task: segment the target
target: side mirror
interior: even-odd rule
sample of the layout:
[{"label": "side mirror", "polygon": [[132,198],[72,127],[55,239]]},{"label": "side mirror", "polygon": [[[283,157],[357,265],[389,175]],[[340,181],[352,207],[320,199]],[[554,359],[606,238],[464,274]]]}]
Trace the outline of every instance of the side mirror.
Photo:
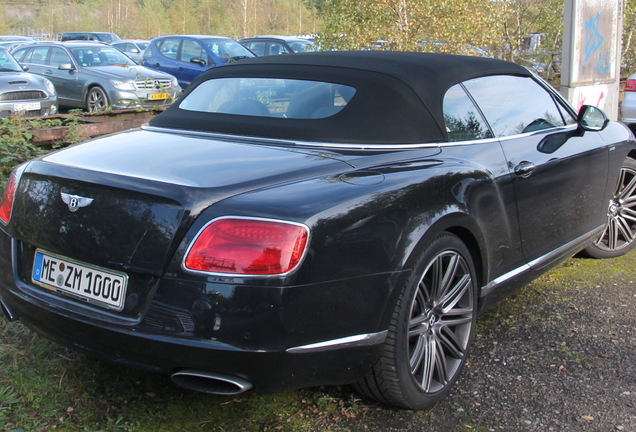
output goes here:
[{"label": "side mirror", "polygon": [[589,105],[585,105],[581,107],[578,116],[577,121],[580,128],[585,131],[601,131],[606,128],[610,121],[606,114],[599,108]]},{"label": "side mirror", "polygon": [[203,59],[197,58],[193,58],[189,61],[192,63],[197,64],[204,66],[206,65],[206,63]]},{"label": "side mirror", "polygon": [[29,68],[27,65],[20,65],[23,71],[26,72],[30,69]]},{"label": "side mirror", "polygon": [[59,70],[67,70],[71,71],[75,70],[75,69],[71,63],[63,63],[64,64],[60,64],[58,67]]}]

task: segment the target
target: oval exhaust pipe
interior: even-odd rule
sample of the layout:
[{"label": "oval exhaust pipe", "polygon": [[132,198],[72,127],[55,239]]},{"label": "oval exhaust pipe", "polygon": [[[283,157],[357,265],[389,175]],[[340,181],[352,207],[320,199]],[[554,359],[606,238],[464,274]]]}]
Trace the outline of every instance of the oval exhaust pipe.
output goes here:
[{"label": "oval exhaust pipe", "polygon": [[175,373],[171,376],[172,381],[179,386],[194,391],[218,395],[232,396],[240,394],[252,389],[253,385],[244,379],[225,374],[211,372],[191,370],[186,369]]}]

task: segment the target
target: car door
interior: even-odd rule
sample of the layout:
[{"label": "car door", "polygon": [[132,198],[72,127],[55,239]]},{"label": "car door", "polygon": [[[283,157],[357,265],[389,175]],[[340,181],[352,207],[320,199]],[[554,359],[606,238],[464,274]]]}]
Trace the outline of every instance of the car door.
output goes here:
[{"label": "car door", "polygon": [[489,76],[468,81],[463,84],[479,106],[495,135],[499,139],[507,160],[516,198],[523,253],[528,262],[546,262],[547,255],[556,249],[573,241],[603,225],[606,218],[607,205],[603,203],[608,175],[608,149],[597,132],[580,132],[574,118],[556,96],[532,78],[515,76]]},{"label": "car door", "polygon": [[181,43],[181,38],[166,38],[155,43],[155,49],[149,48],[146,52],[147,55],[144,56],[143,65],[147,67],[171,74],[177,78],[180,84],[182,80],[180,71],[177,69],[180,67],[180,63],[177,58]]},{"label": "car door", "polygon": [[195,78],[205,71],[215,66],[213,61],[208,54],[204,46],[199,41],[191,39],[184,39],[178,57],[179,63],[178,70],[180,74],[178,77],[179,81],[184,83],[183,88],[190,84]]},{"label": "car door", "polygon": [[[58,93],[58,100],[60,105],[73,106],[83,106],[83,82],[80,78],[80,72],[68,53],[63,49],[59,47],[51,47],[49,51],[49,56],[47,60],[47,64],[44,70],[44,74],[48,79],[52,81]],[[73,69],[58,69],[62,65],[67,65],[69,64],[73,65]]]},{"label": "car door", "polygon": [[16,50],[13,54],[20,63],[28,66],[28,72],[43,76],[49,49],[48,47],[37,46],[35,47],[27,47]]}]

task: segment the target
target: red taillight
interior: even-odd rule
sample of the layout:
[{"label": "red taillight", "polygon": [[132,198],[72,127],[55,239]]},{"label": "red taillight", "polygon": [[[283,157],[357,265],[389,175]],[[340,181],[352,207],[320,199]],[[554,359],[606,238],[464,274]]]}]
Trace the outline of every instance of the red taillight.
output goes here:
[{"label": "red taillight", "polygon": [[624,91],[627,92],[636,92],[636,79],[628,79],[625,84]]},{"label": "red taillight", "polygon": [[10,176],[7,184],[2,195],[2,198],[0,202],[0,219],[5,225],[10,221],[13,203],[16,189],[18,181],[14,172]]},{"label": "red taillight", "polygon": [[291,223],[258,219],[224,218],[212,222],[201,231],[188,252],[184,262],[185,267],[190,270],[219,273],[246,275],[271,275],[284,274],[293,270],[300,262],[304,254],[308,238],[308,230],[305,226]]}]

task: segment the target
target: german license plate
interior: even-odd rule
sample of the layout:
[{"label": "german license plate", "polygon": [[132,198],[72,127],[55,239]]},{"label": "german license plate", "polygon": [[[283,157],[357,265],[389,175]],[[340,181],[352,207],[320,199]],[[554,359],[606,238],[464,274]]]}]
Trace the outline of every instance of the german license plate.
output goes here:
[{"label": "german license plate", "polygon": [[41,109],[41,105],[40,102],[33,102],[29,103],[15,103],[11,105],[11,109],[13,112],[28,111],[37,110]]},{"label": "german license plate", "polygon": [[119,311],[123,309],[128,277],[125,273],[114,271],[89,264],[80,262],[38,249],[35,254],[32,278],[33,282],[47,289],[66,293],[102,307]]},{"label": "german license plate", "polygon": [[148,97],[149,100],[164,100],[168,98],[170,94],[166,93],[157,93],[155,94],[149,94]]}]

